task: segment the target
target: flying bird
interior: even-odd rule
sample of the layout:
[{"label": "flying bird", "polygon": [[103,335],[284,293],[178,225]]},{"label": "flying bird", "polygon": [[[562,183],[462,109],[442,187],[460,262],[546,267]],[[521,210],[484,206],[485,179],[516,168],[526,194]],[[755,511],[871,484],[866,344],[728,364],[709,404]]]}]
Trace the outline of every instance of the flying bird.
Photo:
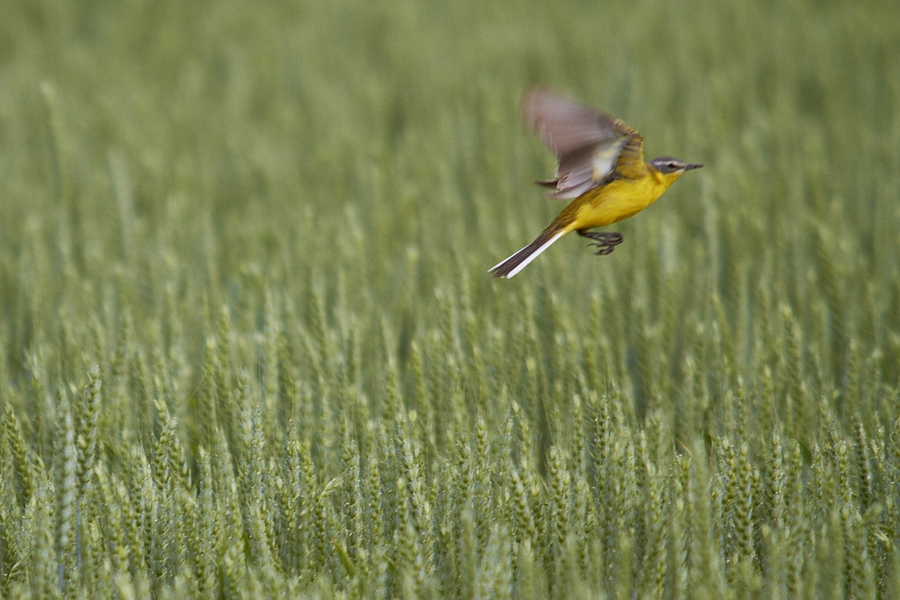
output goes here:
[{"label": "flying bird", "polygon": [[558,163],[554,179],[535,181],[540,185],[551,188],[550,198],[572,200],[535,240],[488,271],[496,278],[512,278],[558,239],[573,231],[592,240],[598,255],[610,254],[623,239],[622,233],[590,231],[624,220],[643,210],[661,196],[671,184],[685,172],[703,166],[666,156],[644,162],[642,135],[623,122],[609,115],[575,103],[549,90],[539,89],[524,93],[522,101],[523,119],[556,155]]}]

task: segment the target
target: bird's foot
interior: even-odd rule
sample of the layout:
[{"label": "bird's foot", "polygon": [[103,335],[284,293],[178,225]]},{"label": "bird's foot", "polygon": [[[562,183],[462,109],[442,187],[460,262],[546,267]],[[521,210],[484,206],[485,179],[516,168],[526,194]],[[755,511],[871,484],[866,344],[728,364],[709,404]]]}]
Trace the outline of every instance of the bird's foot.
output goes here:
[{"label": "bird's foot", "polygon": [[588,245],[598,248],[595,254],[600,255],[606,255],[611,254],[616,246],[622,243],[623,237],[621,233],[615,232],[578,231],[579,235],[592,239],[595,242]]}]

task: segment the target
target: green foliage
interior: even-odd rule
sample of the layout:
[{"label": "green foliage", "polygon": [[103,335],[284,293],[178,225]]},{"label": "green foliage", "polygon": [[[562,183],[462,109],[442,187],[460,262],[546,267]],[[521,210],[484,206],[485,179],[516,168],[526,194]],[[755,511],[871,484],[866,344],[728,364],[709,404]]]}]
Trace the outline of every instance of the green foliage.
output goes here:
[{"label": "green foliage", "polygon": [[[886,0],[854,2],[536,2],[100,2],[7,4],[0,28],[0,596],[44,598],[418,597],[429,598],[890,598],[900,594],[900,252],[900,155],[899,12]],[[512,281],[492,281],[485,270],[531,240],[559,209],[529,183],[552,172],[551,154],[519,124],[516,103],[523,87],[545,83],[623,118],[645,134],[648,155],[671,154],[707,165],[678,182],[659,203],[621,226],[626,242],[608,257],[596,258],[576,239],[561,241]]]}]

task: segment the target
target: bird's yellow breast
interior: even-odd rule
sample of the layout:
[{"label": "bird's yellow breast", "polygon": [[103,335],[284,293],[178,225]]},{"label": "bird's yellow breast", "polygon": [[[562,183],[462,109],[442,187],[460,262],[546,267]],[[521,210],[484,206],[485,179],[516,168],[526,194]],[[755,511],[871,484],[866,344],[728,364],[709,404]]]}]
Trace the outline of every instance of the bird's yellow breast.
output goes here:
[{"label": "bird's yellow breast", "polygon": [[563,212],[569,214],[572,220],[567,229],[571,231],[606,226],[630,217],[644,209],[660,197],[677,177],[667,176],[650,168],[645,176],[635,179],[617,179],[604,186],[592,189],[573,201]]}]

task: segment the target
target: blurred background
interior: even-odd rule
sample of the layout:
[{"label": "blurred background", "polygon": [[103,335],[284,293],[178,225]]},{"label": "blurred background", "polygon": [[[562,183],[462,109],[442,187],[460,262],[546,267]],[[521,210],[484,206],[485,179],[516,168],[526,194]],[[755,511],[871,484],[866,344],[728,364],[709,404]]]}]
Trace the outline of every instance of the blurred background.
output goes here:
[{"label": "blurred background", "polygon": [[[824,228],[822,243],[857,281],[853,299],[886,305],[890,285],[870,285],[896,274],[898,143],[897,105],[898,15],[886,2],[779,2],[724,6],[701,2],[573,3],[549,8],[542,3],[313,2],[225,3],[94,2],[63,5],[36,2],[14,3],[5,12],[0,49],[2,213],[4,313],[54,318],[70,275],[101,293],[117,264],[135,269],[134,286],[169,277],[218,302],[248,300],[235,289],[257,276],[271,282],[345,279],[356,308],[378,301],[391,321],[419,318],[437,287],[467,282],[487,310],[512,310],[523,289],[554,289],[576,312],[596,290],[644,284],[648,266],[704,280],[676,293],[707,293],[710,286],[728,299],[763,282],[780,301],[811,310],[824,295],[820,281],[811,281],[814,232]],[[562,206],[546,201],[531,181],[553,173],[552,155],[519,123],[518,99],[525,86],[547,85],[626,120],[645,135],[648,157],[669,154],[708,164],[645,215],[621,225],[628,242],[619,256],[595,259],[577,239],[566,240],[514,282],[492,282],[482,272],[532,239]],[[7,352],[17,357],[30,345],[21,318],[5,325]],[[28,284],[47,276],[53,283],[40,303],[29,302]]]},{"label": "blurred background", "polygon": [[[722,296],[763,278],[781,299],[800,307],[823,295],[803,267],[815,227],[828,228],[825,244],[854,273],[886,278],[895,273],[897,153],[897,104],[898,14],[886,3],[779,2],[724,6],[700,2],[572,3],[549,8],[540,2],[442,4],[422,2],[272,2],[253,7],[230,3],[93,2],[64,5],[37,2],[13,3],[5,12],[0,50],[3,186],[4,302],[13,315],[22,299],[22,265],[11,266],[10,250],[49,240],[46,268],[75,272],[99,287],[115,261],[147,271],[167,254],[206,292],[218,296],[245,276],[333,280],[340,272],[354,289],[353,299],[387,301],[392,318],[428,300],[436,286],[468,280],[477,295],[503,307],[527,288],[552,287],[574,305],[620,278],[641,281],[650,253],[669,271],[687,270],[709,279]],[[551,86],[625,120],[646,135],[648,157],[670,154],[709,165],[646,214],[621,226],[628,241],[621,256],[598,260],[568,238],[519,281],[498,284],[481,272],[529,241],[560,208],[530,183],[553,172],[552,155],[520,125],[516,104],[524,87]],[[9,330],[19,355],[27,340]]]},{"label": "blurred background", "polygon": [[[274,289],[296,301],[318,288],[331,318],[345,323],[351,312],[377,348],[382,324],[397,331],[397,351],[406,357],[410,341],[435,327],[437,293],[469,298],[481,330],[510,328],[528,303],[554,301],[582,340],[625,336],[624,357],[643,334],[673,318],[686,330],[710,318],[715,294],[734,342],[734,363],[748,377],[758,371],[767,342],[758,325],[788,307],[820,348],[812,351],[839,388],[851,337],[862,356],[879,350],[887,382],[896,382],[900,301],[897,274],[900,82],[891,72],[900,59],[900,15],[885,2],[771,2],[722,6],[701,2],[576,3],[548,7],[539,2],[442,4],[421,2],[180,3],[95,1],[62,5],[32,2],[10,4],[0,29],[0,186],[0,304],[6,317],[0,329],[5,367],[18,377],[25,352],[54,338],[62,316],[92,314],[116,331],[124,308],[159,332],[165,312],[177,306],[182,347],[196,359],[209,329],[207,307],[229,306],[243,330],[255,330],[260,323],[263,289]],[[519,124],[518,101],[524,87],[546,85],[621,118],[645,134],[647,156],[672,155],[708,165],[685,179],[648,212],[619,225],[627,243],[612,257],[596,258],[575,238],[564,240],[512,282],[494,282],[484,271],[531,240],[562,207],[530,182],[553,173],[553,155]],[[590,303],[603,298],[603,322],[589,323]]]}]

